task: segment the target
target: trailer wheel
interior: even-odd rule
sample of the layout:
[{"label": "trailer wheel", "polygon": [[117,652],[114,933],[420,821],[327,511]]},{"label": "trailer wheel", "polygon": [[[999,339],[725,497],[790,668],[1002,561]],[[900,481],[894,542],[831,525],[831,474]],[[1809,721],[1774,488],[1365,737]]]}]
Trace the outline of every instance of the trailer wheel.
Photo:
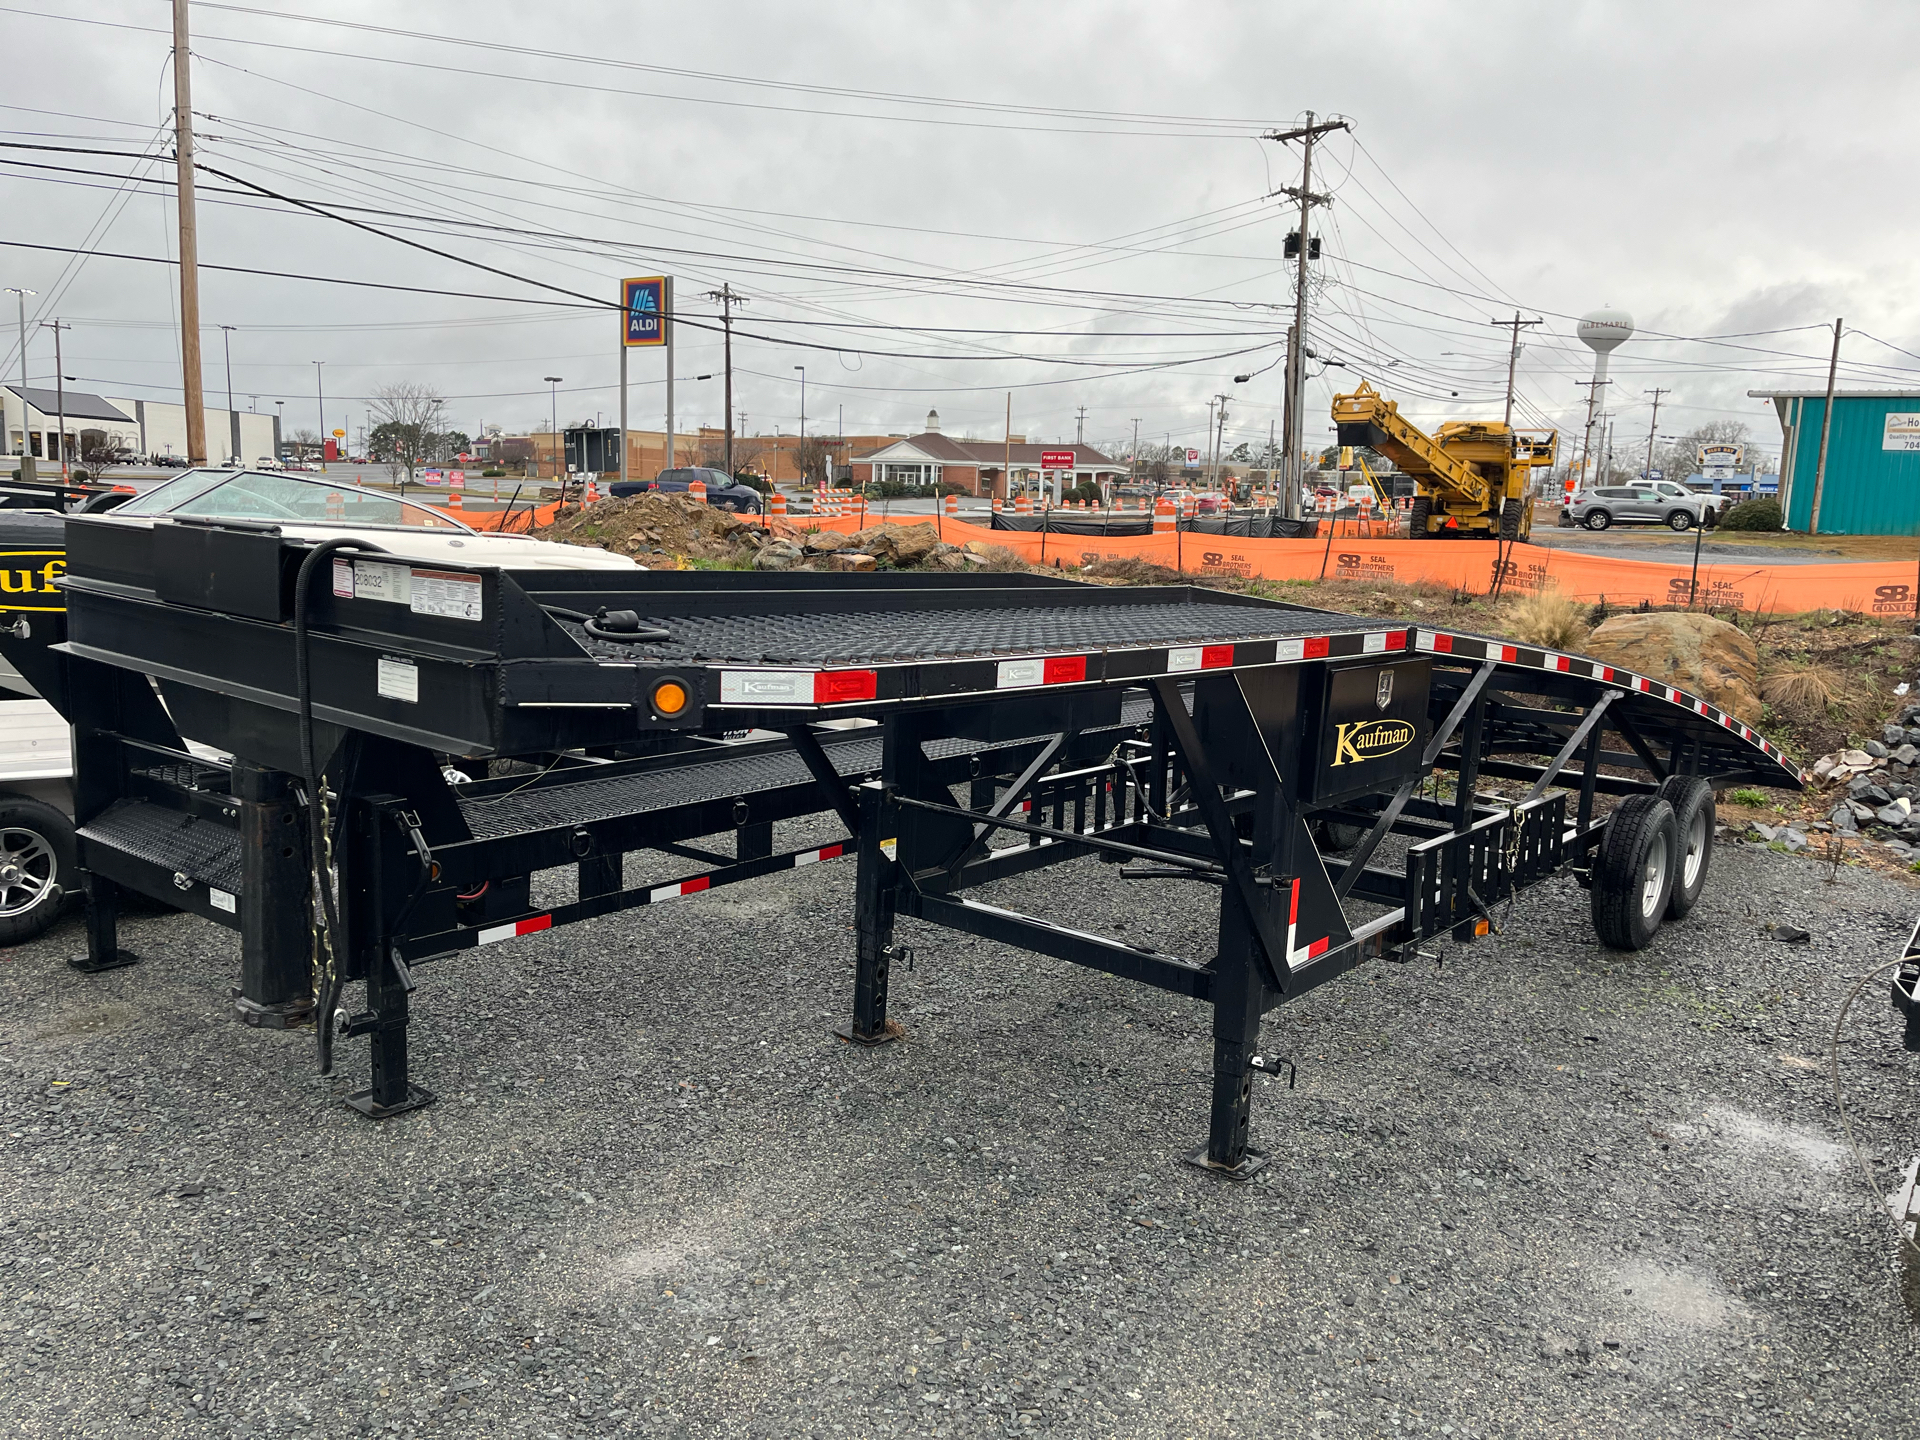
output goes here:
[{"label": "trailer wheel", "polygon": [[1517,541],[1522,538],[1523,518],[1527,507],[1521,499],[1509,498],[1504,501],[1500,518],[1499,533],[1500,538],[1505,541]]},{"label": "trailer wheel", "polygon": [[1431,510],[1431,498],[1421,494],[1413,500],[1409,514],[1409,539],[1428,539],[1429,521]]},{"label": "trailer wheel", "polygon": [[1679,858],[1667,912],[1668,919],[1682,920],[1695,905],[1703,892],[1712,857],[1717,812],[1713,790],[1708,782],[1697,777],[1673,776],[1664,781],[1659,793],[1674,809]]},{"label": "trailer wheel", "polygon": [[44,803],[16,795],[0,801],[0,947],[21,944],[51,929],[65,908],[66,895],[75,887],[76,851],[72,824],[62,812]]},{"label": "trailer wheel", "polygon": [[1321,821],[1315,827],[1315,838],[1328,853],[1343,854],[1353,850],[1368,833],[1367,827],[1335,821]]},{"label": "trailer wheel", "polygon": [[1635,795],[1622,802],[1610,819],[1593,865],[1591,908],[1594,930],[1602,944],[1614,949],[1640,950],[1650,942],[1665,917],[1673,889],[1679,849],[1672,805],[1656,795]]}]

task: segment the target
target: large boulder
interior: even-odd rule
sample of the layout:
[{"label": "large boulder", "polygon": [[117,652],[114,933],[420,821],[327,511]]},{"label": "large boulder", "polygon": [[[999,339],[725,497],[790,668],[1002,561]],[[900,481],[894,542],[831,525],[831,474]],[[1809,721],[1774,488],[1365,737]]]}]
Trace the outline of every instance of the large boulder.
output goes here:
[{"label": "large boulder", "polygon": [[792,569],[801,563],[805,557],[800,547],[788,540],[776,539],[765,545],[754,557],[752,563],[754,569],[764,571],[780,571]]},{"label": "large boulder", "polygon": [[922,522],[912,525],[885,523],[858,532],[852,538],[855,547],[864,552],[872,554],[897,568],[905,568],[921,564],[941,543],[936,526]]},{"label": "large boulder", "polygon": [[1686,690],[1752,725],[1760,724],[1762,705],[1758,692],[1758,649],[1752,638],[1734,625],[1703,614],[1679,612],[1625,613],[1609,618],[1592,632],[1583,648],[1590,656]]}]

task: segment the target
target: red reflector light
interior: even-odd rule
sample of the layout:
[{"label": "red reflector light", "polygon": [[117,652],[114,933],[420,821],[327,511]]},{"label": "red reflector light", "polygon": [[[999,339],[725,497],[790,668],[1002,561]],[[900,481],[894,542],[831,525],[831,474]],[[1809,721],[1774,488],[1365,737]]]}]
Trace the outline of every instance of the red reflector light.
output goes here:
[{"label": "red reflector light", "polygon": [[1454,641],[1452,636],[1444,634],[1434,634],[1433,639],[1433,648],[1436,652],[1449,653],[1453,651]]},{"label": "red reflector light", "polygon": [[1408,632],[1403,631],[1399,632],[1389,632],[1386,637],[1386,649],[1391,650],[1406,650],[1408,641]]},{"label": "red reflector light", "polygon": [[1328,656],[1330,648],[1330,639],[1326,637],[1315,637],[1305,639],[1303,653],[1305,658],[1323,658]]},{"label": "red reflector light", "polygon": [[1044,660],[1043,683],[1048,684],[1073,683],[1084,681],[1086,677],[1086,656],[1073,656],[1069,657],[1054,657]]},{"label": "red reflector light", "polygon": [[814,702],[818,704],[839,703],[875,699],[877,695],[877,672],[870,670],[844,670],[838,671],[816,672],[814,676]]},{"label": "red reflector light", "polygon": [[1201,658],[1201,668],[1205,669],[1229,666],[1233,663],[1234,647],[1230,644],[1203,647]]}]

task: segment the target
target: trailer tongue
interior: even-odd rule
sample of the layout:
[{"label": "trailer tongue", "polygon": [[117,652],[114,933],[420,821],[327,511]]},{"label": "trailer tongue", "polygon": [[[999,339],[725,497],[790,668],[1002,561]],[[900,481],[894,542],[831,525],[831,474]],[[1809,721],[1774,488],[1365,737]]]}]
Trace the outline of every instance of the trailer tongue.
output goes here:
[{"label": "trailer tongue", "polygon": [[[780,871],[847,859],[856,935],[849,1042],[889,1042],[888,990],[901,915],[1115,974],[1211,1004],[1215,1036],[1213,1117],[1197,1163],[1239,1177],[1259,1167],[1249,1117],[1262,1014],[1365,961],[1444,933],[1471,940],[1499,901],[1569,867],[1591,886],[1601,939],[1636,948],[1697,898],[1712,856],[1712,789],[1732,782],[1798,786],[1799,769],[1738,719],[1668,686],[1576,656],[1183,586],[1111,590],[1022,576],[846,576],[522,571],[344,549],[325,554],[263,526],[105,518],[69,522],[69,712],[76,733],[80,859],[89,894],[88,969],[121,963],[114,904],[122,889],[156,895],[242,932],[241,1014],[256,1024],[293,1024],[315,1008],[325,1037],[370,1040],[372,1081],[349,1102],[377,1117],[431,1101],[408,1073],[407,1015],[427,961]],[[1148,885],[1198,880],[1220,892],[1215,952],[1181,957],[969,896],[977,886],[1089,855]],[[642,850],[684,859],[679,879],[629,885],[623,857]],[[578,877],[573,900],[536,906],[529,878],[564,866]],[[829,827],[777,852],[774,826],[812,815]],[[233,755],[230,767],[195,758],[188,738]],[[1480,792],[1490,779],[1521,782],[1520,799]],[[324,890],[337,870],[339,910],[328,927]],[[312,864],[310,827],[334,863]]]}]

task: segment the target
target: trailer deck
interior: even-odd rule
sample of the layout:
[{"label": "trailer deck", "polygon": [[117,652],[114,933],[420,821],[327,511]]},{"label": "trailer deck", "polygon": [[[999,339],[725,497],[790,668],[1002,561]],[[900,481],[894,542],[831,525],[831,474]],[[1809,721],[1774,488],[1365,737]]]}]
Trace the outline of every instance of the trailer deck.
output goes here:
[{"label": "trailer deck", "polygon": [[[1113,589],[1021,576],[778,576],[465,569],[286,538],[266,526],[103,517],[70,520],[65,711],[75,724],[80,850],[89,899],[89,969],[126,963],[114,922],[119,889],[157,895],[242,932],[241,1015],[256,1024],[290,1024],[315,1013],[324,1066],[335,1038],[370,1038],[372,1083],[350,1103],[378,1118],[431,1101],[409,1074],[405,1030],[419,965],[433,958],[799,866],[852,858],[853,1004],[842,1036],[860,1046],[892,1041],[886,993],[902,913],[1209,1002],[1216,1033],[1212,1122],[1196,1164],[1241,1177],[1263,1163],[1249,1139],[1251,1077],[1283,1063],[1257,1046],[1263,1013],[1371,958],[1409,955],[1428,938],[1484,934],[1492,905],[1569,867],[1593,888],[1595,925],[1607,943],[1637,947],[1696,899],[1712,856],[1712,789],[1735,783],[1799,786],[1799,768],[1739,719],[1672,687],[1585,658],[1406,622],[1348,616],[1186,586]],[[969,888],[1089,854],[1145,885],[1207,883],[1221,893],[1216,953],[1179,957],[970,898]],[[837,819],[840,837],[776,854],[772,826],[811,815]],[[681,879],[629,886],[623,857],[644,850],[686,861]],[[534,906],[532,876],[572,868],[577,899]],[[1488,777],[1527,785],[1519,800],[1480,791]],[[195,758],[189,738],[235,757],[227,767]],[[365,983],[363,1009],[342,1003],[345,983]]]}]

